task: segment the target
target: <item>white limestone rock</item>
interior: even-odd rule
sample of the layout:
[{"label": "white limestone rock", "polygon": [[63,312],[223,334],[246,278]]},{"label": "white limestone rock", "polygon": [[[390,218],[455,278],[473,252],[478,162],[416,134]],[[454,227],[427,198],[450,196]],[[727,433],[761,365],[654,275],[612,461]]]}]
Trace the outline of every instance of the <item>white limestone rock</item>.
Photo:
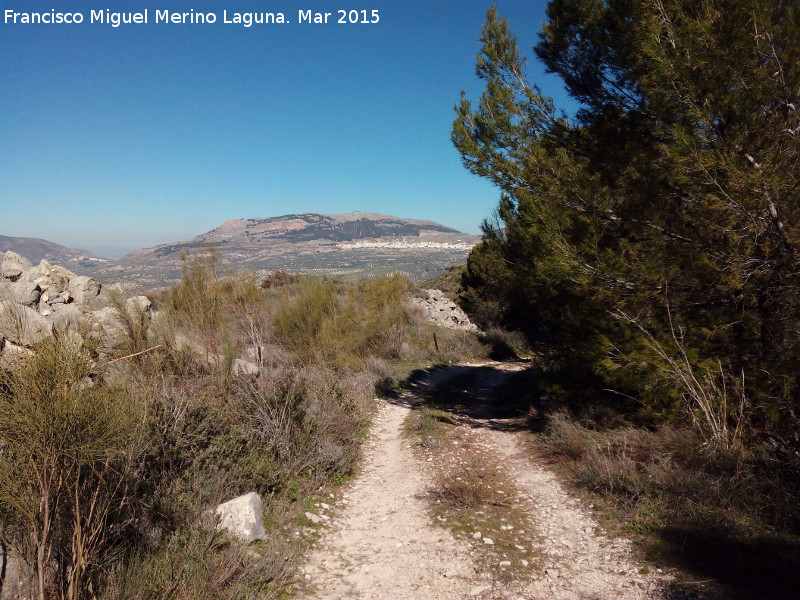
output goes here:
[{"label": "white limestone rock", "polygon": [[87,322],[87,316],[77,305],[72,303],[68,304],[54,304],[49,307],[48,314],[44,315],[53,325],[54,329],[58,331],[63,331],[68,330],[78,332]]},{"label": "white limestone rock", "polygon": [[122,332],[122,325],[120,322],[116,310],[112,307],[108,306],[91,313],[92,318],[102,331],[107,333]]},{"label": "white limestone rock", "polygon": [[22,280],[13,281],[9,280],[0,280],[0,299],[10,300],[33,309],[39,301],[41,292],[39,286],[35,283]]},{"label": "white limestone rock", "polygon": [[232,368],[233,375],[244,376],[258,376],[260,372],[259,366],[249,361],[237,358],[235,359]]},{"label": "white limestone rock", "polygon": [[4,370],[13,371],[20,365],[20,361],[30,358],[33,354],[32,350],[15,344],[8,340],[6,340],[0,347],[0,370]]},{"label": "white limestone rock", "polygon": [[260,496],[255,491],[216,506],[215,514],[218,529],[226,529],[230,535],[243,542],[248,543],[266,538],[263,526],[262,503]]},{"label": "white limestone rock", "polygon": [[[110,306],[105,306],[104,308],[90,312],[90,317],[93,324],[92,328],[95,333],[105,338],[106,343],[117,345],[125,335],[125,327],[117,308]],[[125,309],[130,317],[137,321],[141,314],[145,321],[150,321],[152,317],[152,306],[150,300],[145,296],[134,296],[126,300]]]},{"label": "white limestone rock", "polygon": [[38,284],[42,291],[42,297],[39,302],[49,303],[69,301],[69,284],[71,279],[77,277],[76,274],[63,267],[49,263],[46,259],[42,259],[38,265],[28,270],[24,273],[25,280]]},{"label": "white limestone rock", "polygon": [[139,295],[141,296],[134,296],[126,300],[126,308],[130,316],[136,316],[141,313],[148,319],[152,319],[152,302],[145,296]]},{"label": "white limestone rock", "polygon": [[[46,259],[42,259],[39,264],[26,270],[25,276],[28,281],[35,281],[39,280],[44,281],[48,279],[52,271],[52,265]],[[47,289],[44,286],[43,289]]]},{"label": "white limestone rock", "polygon": [[32,309],[9,300],[2,300],[0,304],[0,334],[14,343],[23,346],[31,346],[53,336],[53,325],[40,314]]},{"label": "white limestone rock", "polygon": [[4,556],[0,556],[0,561],[4,561],[5,565],[2,589],[0,591],[0,600],[17,600],[34,597],[31,594],[30,585],[33,578],[33,572],[29,566],[13,552],[9,552]]},{"label": "white limestone rock", "polygon": [[12,251],[6,251],[0,264],[0,273],[5,278],[15,281],[26,271],[34,267],[32,263],[27,259]]},{"label": "white limestone rock", "polygon": [[307,519],[313,523],[318,525],[323,523],[324,521],[322,517],[321,516],[314,513],[309,512],[305,512],[304,514]]},{"label": "white limestone rock", "polygon": [[470,589],[469,594],[471,596],[481,596],[486,592],[491,590],[491,586],[487,585],[482,585],[478,586],[474,586]]},{"label": "white limestone rock", "polygon": [[74,299],[75,303],[83,305],[87,304],[99,295],[101,290],[101,286],[97,281],[90,277],[86,276],[75,276],[69,280],[69,292]]},{"label": "white limestone rock", "polygon": [[478,332],[478,327],[470,321],[468,317],[460,307],[444,295],[443,291],[432,289],[420,290],[419,296],[412,297],[410,301],[413,306],[421,311],[426,320],[434,324],[447,329]]}]

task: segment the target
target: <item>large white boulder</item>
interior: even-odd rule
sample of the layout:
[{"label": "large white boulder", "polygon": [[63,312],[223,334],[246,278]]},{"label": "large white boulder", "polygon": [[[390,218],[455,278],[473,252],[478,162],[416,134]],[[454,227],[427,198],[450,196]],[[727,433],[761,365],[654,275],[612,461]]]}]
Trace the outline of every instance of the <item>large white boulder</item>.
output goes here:
[{"label": "large white boulder", "polygon": [[19,304],[33,308],[38,302],[41,294],[38,284],[23,280],[17,280],[13,282],[9,280],[0,280],[0,299],[7,300],[11,300]]},{"label": "large white boulder", "polygon": [[[123,316],[119,314],[119,309],[112,306],[107,306],[99,310],[92,311],[90,317],[94,324],[94,331],[103,336],[106,342],[115,346],[125,335],[125,328]],[[142,316],[145,321],[151,321],[153,315],[151,301],[145,296],[134,296],[126,300],[124,310],[130,318],[136,321]]]},{"label": "large white boulder", "polygon": [[68,290],[70,294],[74,299],[75,303],[84,305],[88,303],[99,295],[101,289],[101,285],[97,281],[90,277],[86,276],[76,276],[70,279]]},{"label": "large white boulder", "polygon": [[134,296],[126,300],[126,307],[128,314],[134,317],[141,313],[147,318],[152,318],[152,302],[145,296],[139,295],[141,296]]},{"label": "large white boulder", "polygon": [[25,276],[27,280],[32,281],[42,280],[43,281],[50,276],[52,269],[52,265],[46,259],[42,259],[37,265],[25,270]]},{"label": "large white boulder", "polygon": [[263,525],[262,504],[260,496],[254,491],[219,505],[215,511],[218,529],[226,529],[230,535],[246,543],[266,538]]},{"label": "large white boulder", "polygon": [[91,312],[91,316],[96,323],[100,326],[100,328],[108,333],[122,332],[122,326],[116,309],[110,306],[107,306],[99,310]]},{"label": "large white boulder", "polygon": [[50,308],[52,311],[45,315],[46,319],[53,324],[54,328],[58,331],[63,331],[67,330],[76,331],[80,331],[83,325],[88,324],[88,317],[79,307],[72,303],[68,304],[53,304]]},{"label": "large white boulder", "polygon": [[475,324],[471,323],[468,317],[460,307],[444,295],[442,291],[434,289],[420,290],[420,296],[411,298],[411,305],[420,310],[425,319],[434,324],[447,329],[477,332],[478,328]]},{"label": "large white boulder", "polygon": [[0,305],[0,335],[21,346],[31,346],[51,336],[53,332],[53,325],[41,315],[32,309],[9,300],[1,300]]},{"label": "large white boulder", "polygon": [[0,355],[0,370],[14,371],[24,360],[30,359],[33,355],[33,351],[27,348],[15,344],[6,339],[1,346]]},{"label": "large white boulder", "polygon": [[0,275],[5,278],[10,280],[15,281],[26,271],[34,267],[32,263],[20,255],[12,251],[6,251],[0,264]]},{"label": "large white boulder", "polygon": [[246,360],[236,358],[234,361],[232,367],[232,372],[234,375],[247,376],[258,376],[260,372],[258,365]]}]

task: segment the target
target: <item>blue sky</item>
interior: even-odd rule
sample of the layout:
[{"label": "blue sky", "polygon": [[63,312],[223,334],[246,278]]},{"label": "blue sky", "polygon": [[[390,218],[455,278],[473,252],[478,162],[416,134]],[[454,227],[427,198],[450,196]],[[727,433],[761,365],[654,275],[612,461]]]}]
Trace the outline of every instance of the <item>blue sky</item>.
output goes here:
[{"label": "blue sky", "polygon": [[[373,211],[411,218],[430,219],[473,234],[497,204],[497,189],[466,171],[449,139],[454,106],[462,89],[476,99],[482,88],[473,71],[480,30],[490,2],[469,0],[379,0],[355,3],[324,0],[231,0],[227,2],[59,0],[0,0],[0,11],[80,11],[87,17],[82,25],[29,25],[0,23],[0,235],[38,237],[105,256],[192,237],[232,218],[268,217],[297,212]],[[544,1],[496,0],[520,40],[521,51],[529,55],[544,18]],[[150,23],[118,27],[88,22],[90,9],[139,11],[149,8]],[[190,10],[214,11],[220,19],[214,25],[154,24],[154,10]],[[245,27],[221,23],[223,11],[284,12],[291,23]],[[334,24],[338,8],[379,10],[379,24]],[[529,77],[563,104],[562,86],[531,57]],[[296,24],[298,9],[333,13],[327,25]]]}]

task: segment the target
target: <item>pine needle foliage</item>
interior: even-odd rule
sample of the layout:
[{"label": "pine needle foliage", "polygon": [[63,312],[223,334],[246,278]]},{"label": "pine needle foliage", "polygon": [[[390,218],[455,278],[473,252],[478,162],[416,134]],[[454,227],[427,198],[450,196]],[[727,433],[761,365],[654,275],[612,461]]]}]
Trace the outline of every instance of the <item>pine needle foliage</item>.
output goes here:
[{"label": "pine needle foliage", "polygon": [[[472,253],[464,280],[467,300],[491,312],[492,318],[518,326],[554,359],[572,366],[576,387],[615,390],[662,410],[696,415],[702,410],[670,364],[687,362],[698,382],[715,381],[748,405],[728,407],[737,420],[745,408],[751,430],[768,428],[776,435],[792,437],[800,398],[800,300],[800,272],[797,257],[800,241],[800,146],[800,72],[795,67],[800,57],[800,10],[795,2],[750,0],[685,2],[677,0],[552,0],[535,54],[557,76],[580,107],[571,116],[562,112],[530,82],[515,38],[494,7],[488,13],[475,72],[485,83],[484,93],[475,105],[462,94],[451,136],[468,169],[500,187],[499,225],[486,224],[486,241]],[[737,431],[738,423],[731,422],[719,429]]]}]

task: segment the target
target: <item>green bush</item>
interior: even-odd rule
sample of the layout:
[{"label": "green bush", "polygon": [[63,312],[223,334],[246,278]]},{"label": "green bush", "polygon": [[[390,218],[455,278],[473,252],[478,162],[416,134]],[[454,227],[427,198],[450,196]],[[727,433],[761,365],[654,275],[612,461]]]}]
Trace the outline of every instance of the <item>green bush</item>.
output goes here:
[{"label": "green bush", "polygon": [[205,347],[215,356],[222,353],[226,344],[226,332],[235,328],[236,324],[243,328],[242,318],[249,315],[254,322],[250,309],[258,306],[262,298],[254,277],[239,273],[228,272],[221,267],[219,255],[212,246],[204,252],[193,256],[185,255],[183,261],[181,282],[158,296],[156,301],[184,328],[195,332]]},{"label": "green bush", "polygon": [[278,339],[305,363],[325,354],[327,343],[335,339],[335,325],[334,320],[339,302],[333,282],[314,278],[304,278],[297,289],[285,294],[282,305],[273,316],[273,328]]},{"label": "green bush", "polygon": [[3,377],[0,389],[0,513],[3,519],[3,537],[33,568],[33,594],[43,600],[54,590],[58,598],[77,599],[97,587],[104,559],[115,552],[124,540],[123,533],[132,522],[136,499],[131,496],[129,486],[141,446],[142,412],[124,388],[112,387],[91,379],[92,363],[88,354],[71,337],[46,341],[12,373]]},{"label": "green bush", "polygon": [[199,514],[194,514],[194,525],[172,535],[162,548],[155,552],[135,555],[126,565],[118,566],[106,595],[115,600],[212,600],[267,599],[280,597],[282,590],[291,580],[291,557],[280,544],[273,544],[268,548],[261,545],[248,549],[229,541],[224,534],[214,532]]},{"label": "green bush", "polygon": [[113,288],[109,294],[109,299],[114,312],[114,316],[121,327],[124,335],[122,345],[120,350],[122,354],[132,354],[145,351],[149,346],[149,337],[150,317],[144,309],[137,303],[127,301],[121,291]]}]

